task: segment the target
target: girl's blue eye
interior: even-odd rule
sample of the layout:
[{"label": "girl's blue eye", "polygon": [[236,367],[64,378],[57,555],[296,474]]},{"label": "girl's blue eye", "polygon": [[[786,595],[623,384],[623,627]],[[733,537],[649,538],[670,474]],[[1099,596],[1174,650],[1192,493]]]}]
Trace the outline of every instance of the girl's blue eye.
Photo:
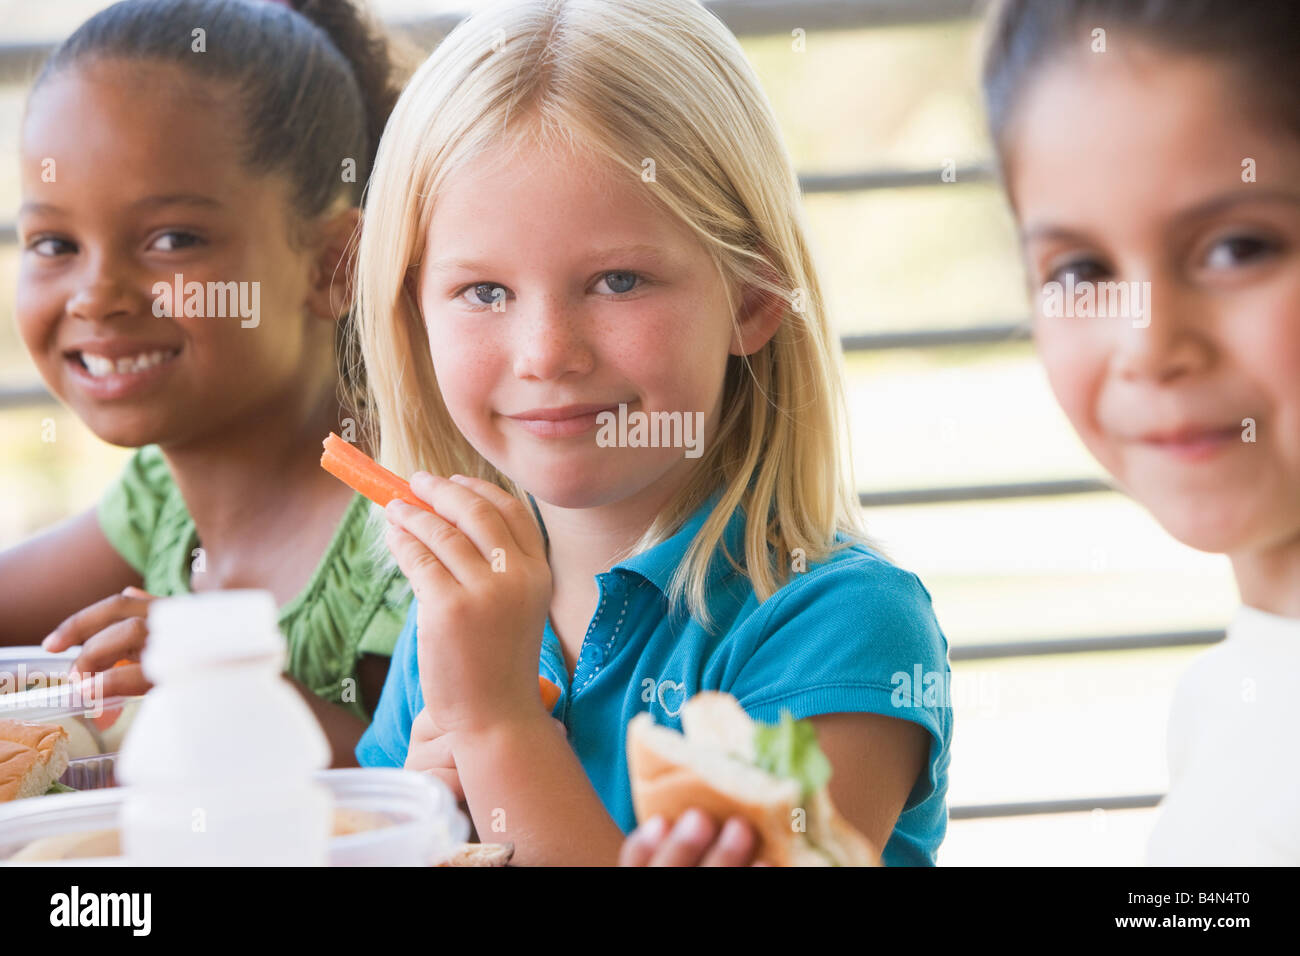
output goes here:
[{"label": "girl's blue eye", "polygon": [[615,271],[605,273],[601,278],[613,294],[624,294],[631,291],[640,280],[640,276],[632,272]]},{"label": "girl's blue eye", "polygon": [[485,282],[470,286],[461,292],[460,297],[464,298],[468,295],[467,303],[480,306],[491,306],[499,301],[504,301],[506,297],[506,291],[505,287],[495,283]]},{"label": "girl's blue eye", "polygon": [[[201,238],[192,233],[174,230],[162,234],[150,246],[164,252],[177,251],[202,243]],[[163,240],[170,240],[168,243]]]},{"label": "girl's blue eye", "polygon": [[1215,242],[1206,257],[1205,264],[1210,269],[1225,269],[1248,264],[1275,251],[1277,247],[1272,241],[1256,236],[1246,235],[1227,236]]}]

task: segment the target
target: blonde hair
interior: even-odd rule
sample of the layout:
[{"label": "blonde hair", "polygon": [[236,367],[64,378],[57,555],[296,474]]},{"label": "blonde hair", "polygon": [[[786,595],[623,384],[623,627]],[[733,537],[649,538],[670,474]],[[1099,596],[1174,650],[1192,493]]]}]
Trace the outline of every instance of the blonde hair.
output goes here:
[{"label": "blonde hair", "polygon": [[744,289],[779,298],[785,305],[775,336],[754,354],[729,358],[718,432],[687,484],[629,551],[635,554],[669,537],[716,489],[722,492],[669,586],[673,608],[684,598],[692,616],[711,626],[704,599],[707,569],[734,509],[743,505],[746,521],[743,563],[726,554],[733,567],[747,574],[761,602],[789,580],[791,558],[820,561],[838,548],[836,533],[866,542],[848,457],[841,461],[844,409],[839,343],[827,321],[822,292],[807,242],[798,183],[771,108],[736,38],[695,0],[527,0],[492,5],[461,23],[417,71],[402,94],[383,136],[368,192],[357,262],[358,338],[371,392],[366,432],[382,463],[400,473],[466,474],[491,480],[529,504],[525,490],[485,460],[457,430],[441,397],[422,318],[403,281],[412,265],[419,262],[438,190],[450,172],[485,150],[531,139],[542,146],[582,144],[642,180],[644,158],[655,159],[652,197],[700,238],[724,282],[733,322]]}]

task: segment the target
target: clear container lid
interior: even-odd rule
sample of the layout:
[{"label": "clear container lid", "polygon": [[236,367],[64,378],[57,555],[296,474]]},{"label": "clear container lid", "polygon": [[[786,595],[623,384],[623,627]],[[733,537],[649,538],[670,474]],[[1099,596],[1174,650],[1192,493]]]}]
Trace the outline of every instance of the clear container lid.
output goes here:
[{"label": "clear container lid", "polygon": [[[393,768],[356,768],[319,771],[315,778],[329,788],[334,800],[336,833],[330,842],[329,861],[331,866],[428,866],[451,854],[468,836],[470,826],[447,786],[427,775]],[[23,864],[5,862],[37,840],[62,840],[80,834],[114,830],[128,790],[114,789],[35,797],[0,805],[0,866]],[[77,865],[100,863],[124,864],[122,857],[65,857],[41,862]],[[99,846],[114,845],[115,839],[97,841]]]},{"label": "clear container lid", "polygon": [[[48,653],[37,647],[0,648],[0,719],[57,724],[63,726],[69,737],[69,757],[73,760],[117,752],[124,736],[131,724],[142,697],[99,697],[90,689],[56,680],[68,673],[81,649],[77,648],[57,654]],[[16,690],[19,684],[30,689]]]},{"label": "clear container lid", "polygon": [[38,646],[0,647],[0,706],[13,699],[18,694],[62,681],[81,652],[79,646],[56,654],[45,651]]}]

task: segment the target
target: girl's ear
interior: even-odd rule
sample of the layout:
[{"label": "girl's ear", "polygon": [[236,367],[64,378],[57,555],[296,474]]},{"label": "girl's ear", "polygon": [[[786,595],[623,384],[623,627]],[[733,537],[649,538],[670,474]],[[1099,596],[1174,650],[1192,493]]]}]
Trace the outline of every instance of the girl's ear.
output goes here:
[{"label": "girl's ear", "polygon": [[[741,304],[736,317],[738,329],[733,332],[730,355],[750,355],[761,349],[775,334],[790,307],[785,297],[750,284],[744,288]],[[765,278],[779,286],[779,278],[774,269],[764,269]]]},{"label": "girl's ear", "polygon": [[360,209],[349,207],[325,219],[316,226],[315,245],[315,258],[307,303],[312,315],[334,322],[338,321],[351,308],[353,297],[351,266],[357,228],[360,218]]}]

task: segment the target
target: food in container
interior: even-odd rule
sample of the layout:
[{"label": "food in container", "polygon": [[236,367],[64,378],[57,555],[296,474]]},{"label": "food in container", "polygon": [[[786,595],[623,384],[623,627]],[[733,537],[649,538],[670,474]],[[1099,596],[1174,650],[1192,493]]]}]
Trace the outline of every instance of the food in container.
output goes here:
[{"label": "food in container", "polygon": [[[329,790],[333,803],[333,837],[329,840],[328,859],[332,866],[390,866],[435,864],[462,851],[470,826],[447,787],[428,775],[392,768],[357,768],[319,771],[315,778]],[[20,801],[0,806],[0,865],[57,861],[126,862],[119,857],[118,818],[128,790],[119,788]]]},{"label": "food in container", "polygon": [[[58,654],[46,653],[38,647],[0,648],[0,718],[59,725],[66,732],[69,764],[73,768],[80,761],[118,752],[139,707],[141,697],[114,697],[98,700],[69,682],[68,673],[81,649],[77,648]],[[66,785],[80,789],[75,782],[60,780]]]}]

